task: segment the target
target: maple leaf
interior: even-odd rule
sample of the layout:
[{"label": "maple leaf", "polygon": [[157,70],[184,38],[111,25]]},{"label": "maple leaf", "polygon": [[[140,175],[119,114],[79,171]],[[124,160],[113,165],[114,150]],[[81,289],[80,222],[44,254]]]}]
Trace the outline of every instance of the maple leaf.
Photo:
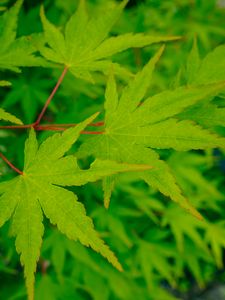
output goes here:
[{"label": "maple leaf", "polygon": [[21,125],[23,124],[21,120],[18,119],[18,118],[11,114],[5,111],[4,109],[0,108],[0,120],[8,121],[12,123]]},{"label": "maple leaf", "polygon": [[[149,86],[151,76],[155,65],[162,53],[163,46],[143,69],[131,80],[129,85],[124,89],[119,99],[117,93],[115,80],[113,75],[110,76],[105,95],[105,123],[104,134],[90,138],[82,144],[78,152],[79,157],[92,154],[96,157],[131,163],[140,163],[149,164],[155,168],[140,175],[147,183],[157,189],[164,194],[199,218],[199,214],[188,202],[182,194],[167,164],[158,158],[160,157],[154,149],[174,149],[179,151],[195,149],[203,149],[217,147],[225,147],[225,139],[219,137],[188,120],[179,120],[175,117],[186,108],[209,96],[214,96],[225,87],[225,82],[212,84],[196,86],[184,86],[171,90],[167,90],[148,98],[144,102],[143,99]],[[105,206],[108,206],[111,193],[114,183],[114,177],[103,180],[103,186],[105,193]]]},{"label": "maple leaf", "polygon": [[176,284],[173,273],[173,269],[169,260],[174,257],[174,252],[173,245],[165,241],[165,237],[169,236],[167,232],[159,232],[153,229],[148,232],[149,237],[148,241],[142,240],[143,239],[138,240],[138,244],[137,257],[150,293],[153,287],[152,285],[155,276],[154,271],[158,273],[170,283],[175,288]]},{"label": "maple leaf", "polygon": [[[222,193],[218,189],[216,181],[216,177],[214,180],[206,178],[204,175],[209,169],[209,161],[208,157],[201,154],[192,152],[188,153],[182,152],[174,152],[167,161],[167,162],[173,169],[178,182],[182,187],[192,198],[196,198],[196,205],[204,210],[206,206],[214,210],[220,211],[219,201],[223,201],[224,197]],[[182,164],[180,163],[182,160]],[[210,199],[210,201],[206,200]]]},{"label": "maple leaf", "polygon": [[4,12],[4,14],[0,16],[0,46],[1,44],[0,53],[0,69],[8,69],[12,71],[18,72],[20,71],[19,67],[28,66],[39,66],[44,64],[44,60],[39,57],[35,57],[33,54],[36,50],[29,41],[28,37],[21,37],[16,39],[16,33],[18,17],[19,11],[24,0],[18,0],[8,11]]},{"label": "maple leaf", "polygon": [[111,240],[112,242],[115,238],[115,242],[117,243],[119,250],[121,244],[127,246],[125,247],[131,248],[133,244],[130,237],[127,233],[124,226],[123,222],[119,219],[118,218],[118,214],[108,213],[106,214],[105,208],[101,206],[92,214],[92,217],[103,227],[105,232],[110,232]]},{"label": "maple leaf", "polygon": [[181,118],[187,118],[194,121],[198,123],[202,126],[208,128],[212,128],[216,126],[220,126],[225,127],[225,107],[218,107],[218,105],[214,103],[207,103],[200,105],[196,105],[185,111],[181,114],[180,115]]},{"label": "maple leaf", "polygon": [[[205,84],[225,80],[225,71],[224,69],[225,65],[225,61],[224,57],[225,53],[225,45],[220,45],[207,54],[201,61],[199,58],[199,61],[195,70],[195,74],[193,74],[193,78],[192,82],[196,84]],[[192,50],[193,54],[190,58],[191,60],[193,56],[198,56],[198,50],[197,46],[193,46],[194,49]]]},{"label": "maple leaf", "polygon": [[[199,56],[199,53],[196,40],[195,39],[189,56],[187,62],[187,79],[188,83],[193,84],[206,84],[220,81],[225,80],[225,70],[224,72],[225,64],[224,56],[225,54],[225,45],[221,45],[210,52],[201,60]],[[211,99],[209,101],[201,102],[189,108],[179,115],[182,118],[186,118],[194,121],[204,127],[214,129],[215,126],[220,126],[225,127],[225,109],[223,105],[219,105],[216,103],[209,103]]]},{"label": "maple leaf", "polygon": [[60,299],[59,298],[59,296],[61,291],[59,288],[58,283],[56,284],[52,278],[47,274],[44,275],[46,276],[41,276],[41,277],[38,282],[37,285],[35,292],[35,299],[50,300]]},{"label": "maple leaf", "polygon": [[44,141],[39,147],[34,130],[32,128],[25,145],[25,161],[23,174],[11,180],[0,183],[0,205],[1,209],[0,222],[0,227],[12,216],[12,232],[16,239],[16,246],[17,252],[21,254],[21,262],[24,267],[24,270],[29,299],[33,299],[34,273],[36,269],[36,264],[39,257],[44,227],[42,223],[43,219],[43,214],[50,219],[51,223],[57,225],[58,229],[68,237],[74,240],[78,240],[83,244],[91,247],[105,257],[118,269],[121,270],[121,266],[113,253],[104,243],[100,238],[95,230],[91,219],[86,216],[84,206],[77,199],[76,195],[72,192],[61,187],[64,186],[78,186],[83,185],[88,182],[93,182],[105,176],[111,175],[117,172],[141,169],[148,169],[148,166],[127,165],[109,161],[94,161],[88,170],[82,170],[78,167],[76,158],[73,155],[63,156],[77,139],[80,133],[96,116],[96,114],[75,127],[68,129],[63,134],[55,134]]},{"label": "maple leaf", "polygon": [[[93,81],[91,73],[96,71],[107,72],[112,63],[108,58],[117,53],[133,47],[141,47],[156,43],[177,39],[177,37],[165,37],[151,36],[140,34],[135,34],[129,33],[114,37],[107,38],[111,28],[118,19],[124,7],[128,1],[124,0],[119,4],[104,10],[105,11],[97,14],[95,14],[89,19],[85,6],[85,1],[81,0],[77,10],[72,16],[66,24],[64,34],[60,30],[47,20],[42,6],[41,13],[41,17],[44,29],[45,38],[48,47],[41,47],[40,50],[41,54],[48,60],[57,63],[65,65],[74,76],[82,78],[89,81]],[[121,75],[130,75],[130,73],[119,65],[115,63],[113,63],[115,72]]]},{"label": "maple leaf", "polygon": [[206,281],[205,274],[203,270],[203,266],[207,266],[208,263],[212,264],[213,262],[212,258],[204,251],[201,250],[192,240],[188,239],[186,239],[185,244],[185,246],[182,252],[176,251],[174,253],[175,257],[176,256],[174,269],[176,273],[176,277],[183,277],[186,269],[191,273],[197,282],[199,286],[199,287],[204,288],[205,286]]},{"label": "maple leaf", "polygon": [[207,253],[208,253],[208,250],[198,230],[198,229],[202,229],[205,228],[203,222],[198,222],[198,220],[193,219],[191,215],[186,214],[179,212],[179,210],[175,207],[171,205],[165,211],[162,222],[164,226],[169,224],[170,227],[176,241],[177,247],[180,252],[184,252],[184,237],[186,236],[190,238],[197,246]]},{"label": "maple leaf", "polygon": [[213,224],[209,222],[206,223],[206,230],[205,237],[205,241],[210,244],[211,248],[211,250],[215,259],[217,265],[221,270],[223,267],[223,250],[225,247],[224,228],[225,223],[223,220]]},{"label": "maple leaf", "polygon": [[50,251],[50,256],[51,262],[56,272],[58,278],[62,281],[63,275],[63,269],[66,262],[66,255],[68,251],[76,261],[76,264],[80,262],[89,267],[93,272],[97,272],[101,276],[103,275],[101,267],[92,259],[88,253],[87,249],[79,243],[67,239],[66,237],[55,230],[53,232],[51,229],[51,234],[44,240],[43,247],[43,252]]},{"label": "maple leaf", "polygon": [[[47,81],[45,77],[43,79],[43,74],[39,75],[35,74],[30,75],[30,73],[26,76],[16,78],[11,81],[12,83],[13,89],[10,89],[2,102],[2,107],[8,109],[12,106],[16,105],[21,107],[23,111],[24,118],[23,118],[26,122],[30,123],[34,121],[34,119],[37,115],[39,107],[39,104],[44,105],[46,100],[44,100],[48,98],[48,92],[52,82],[49,80]],[[49,104],[49,109],[56,113],[57,110],[55,105],[53,102]]]},{"label": "maple leaf", "polygon": [[[72,274],[75,274],[79,273],[79,278],[76,279],[80,288],[86,290],[87,285],[89,293],[93,299],[109,299],[111,293],[117,297],[117,299],[130,299],[133,297],[136,299],[146,299],[145,289],[143,289],[143,294],[139,289],[137,284],[134,279],[125,272],[119,272],[103,261],[99,260],[94,254],[81,244],[67,239],[57,232],[52,231],[50,237],[44,240],[43,249],[51,253],[50,256],[51,262],[57,273],[60,272],[63,286],[65,286],[66,275],[62,273],[62,268],[66,262],[65,257],[68,252],[73,258],[69,267],[73,269]],[[74,276],[71,282],[74,287]],[[106,292],[107,298],[105,296],[104,290]],[[120,285],[120,289],[116,288]],[[97,284],[96,285],[96,279],[97,277]]]}]

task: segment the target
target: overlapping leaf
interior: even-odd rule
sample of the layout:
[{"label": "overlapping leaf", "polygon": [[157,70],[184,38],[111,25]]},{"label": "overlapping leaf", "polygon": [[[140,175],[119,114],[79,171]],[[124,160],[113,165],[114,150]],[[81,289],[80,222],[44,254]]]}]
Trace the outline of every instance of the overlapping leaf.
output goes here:
[{"label": "overlapping leaf", "polygon": [[[107,72],[112,63],[108,58],[117,53],[133,47],[141,47],[155,43],[177,39],[174,37],[157,37],[140,34],[132,34],[130,33],[114,37],[107,38],[108,35],[112,27],[119,17],[124,7],[128,1],[124,0],[119,4],[112,7],[110,6],[100,13],[96,13],[90,19],[87,13],[85,6],[85,1],[81,0],[78,8],[74,15],[70,18],[65,27],[64,33],[47,20],[47,19],[42,8],[41,15],[47,46],[40,49],[43,56],[47,59],[53,62],[65,65],[74,76],[83,78],[90,81],[93,81],[91,73],[96,71]],[[129,75],[128,71],[117,64],[114,64],[115,72],[123,76]]]},{"label": "overlapping leaf", "polygon": [[[158,154],[153,148],[158,149],[171,149],[180,150],[203,149],[217,147],[225,147],[225,140],[200,127],[188,120],[179,120],[175,117],[186,108],[210,96],[214,96],[225,87],[225,82],[196,86],[183,86],[173,90],[168,90],[148,98],[142,103],[151,79],[151,74],[157,61],[161,54],[163,49],[161,49],[137,75],[123,91],[119,100],[114,79],[112,75],[109,80],[106,92],[105,113],[105,125],[104,134],[88,139],[81,147],[79,151],[80,156],[90,155],[90,153],[101,158],[133,163],[143,163],[153,165],[153,169],[140,175],[146,182],[167,196],[198,217],[201,217],[188,202],[182,194],[168,166],[164,161],[160,160]],[[103,186],[105,191],[105,201],[107,207],[113,185],[114,178],[104,180]]]},{"label": "overlapping leaf", "polygon": [[214,256],[216,263],[219,268],[223,268],[224,263],[223,262],[223,252],[225,247],[224,228],[224,221],[219,221],[214,224],[207,222],[206,227],[206,231],[205,238],[206,242],[210,244],[213,256]]},{"label": "overlapping leaf", "polygon": [[204,127],[208,128],[212,128],[216,126],[220,126],[225,127],[225,107],[219,107],[215,104],[213,103],[209,103],[204,105],[195,106],[189,109],[179,116],[187,118],[196,122],[197,122]]},{"label": "overlapping leaf", "polygon": [[[33,53],[36,51],[35,49],[29,41],[27,37],[16,38],[17,23],[18,19],[18,14],[21,6],[24,0],[18,0],[12,8],[11,8],[2,15],[0,17],[0,68],[3,69],[8,69],[12,71],[19,72],[19,67],[28,66],[37,66],[42,65],[44,60],[41,58],[35,57]],[[2,86],[10,84],[5,81],[1,81]]]},{"label": "overlapping leaf", "polygon": [[77,139],[80,132],[97,116],[95,115],[74,128],[70,128],[62,134],[56,134],[50,137],[42,143],[39,148],[34,130],[30,131],[29,139],[26,141],[25,150],[25,159],[23,175],[18,176],[10,181],[0,183],[0,205],[1,209],[0,222],[1,227],[12,216],[12,231],[16,238],[16,246],[17,252],[21,254],[21,262],[24,268],[29,299],[33,299],[33,294],[34,274],[40,250],[44,228],[42,223],[43,219],[43,213],[49,218],[52,224],[56,224],[59,230],[71,239],[78,240],[83,244],[91,247],[105,257],[117,268],[121,271],[121,266],[112,252],[104,243],[100,238],[95,230],[91,219],[86,216],[84,206],[77,199],[76,195],[70,191],[66,190],[61,186],[78,186],[118,172],[148,168],[148,166],[127,165],[109,161],[102,161],[96,160],[88,170],[82,170],[78,167],[77,162],[75,157],[70,155],[63,158],[63,156]]},{"label": "overlapping leaf", "polygon": [[189,270],[199,286],[199,287],[204,288],[206,283],[205,273],[206,275],[206,273],[203,268],[208,264],[212,263],[212,259],[206,252],[201,250],[197,245],[190,240],[187,240],[185,244],[184,251],[182,252],[177,251],[174,253],[176,257],[176,267],[175,265],[176,272],[176,276],[179,277],[183,277],[185,270]]},{"label": "overlapping leaf", "polygon": [[8,121],[12,123],[21,125],[23,124],[21,120],[18,119],[18,118],[11,114],[5,111],[4,109],[0,108],[0,120]]},{"label": "overlapping leaf", "polygon": [[[199,61],[198,65],[198,68],[196,68],[195,76],[193,76],[193,81],[197,84],[205,84],[218,81],[225,80],[225,73],[224,69],[225,65],[225,45],[220,45],[207,54],[203,59]],[[195,51],[192,52],[197,54],[194,55],[197,55],[198,51],[197,47],[195,45]]]},{"label": "overlapping leaf", "polygon": [[163,218],[163,224],[166,225],[170,224],[169,225],[176,241],[177,247],[180,252],[184,252],[184,242],[185,236],[190,238],[197,246],[207,253],[207,248],[198,230],[204,228],[204,226],[203,222],[199,222],[198,220],[193,219],[190,215],[179,212],[177,208],[171,206],[169,207],[168,207]]},{"label": "overlapping leaf", "polygon": [[173,169],[177,181],[182,188],[195,202],[195,206],[202,209],[207,210],[214,210],[218,212],[221,210],[220,205],[224,200],[223,194],[218,188],[218,178],[206,178],[205,173],[210,169],[211,165],[208,157],[199,153],[195,153],[191,152],[187,153],[181,152],[176,152],[171,155],[167,162]]},{"label": "overlapping leaf", "polygon": [[[8,92],[2,103],[2,107],[8,110],[12,107],[19,106],[22,108],[24,117],[23,119],[28,123],[32,123],[36,117],[38,113],[39,106],[44,105],[47,98],[48,98],[48,94],[52,84],[51,80],[46,80],[46,78],[43,74],[37,76],[37,74],[32,74],[28,73],[28,75],[23,77],[12,80],[12,84],[13,88]],[[57,110],[55,104],[51,103],[52,104],[48,108],[54,112],[58,111]]]},{"label": "overlapping leaf", "polygon": [[[219,46],[212,51],[207,54],[202,61],[199,57],[199,53],[196,40],[193,44],[193,46],[187,62],[187,77],[189,84],[207,84],[225,80],[225,45]],[[220,126],[225,127],[225,107],[217,104],[218,103],[209,103],[210,99],[204,103],[200,103],[190,108],[183,112],[180,116],[183,118],[187,118],[194,121],[207,128],[212,128],[216,126]]]},{"label": "overlapping leaf", "polygon": [[173,258],[174,255],[173,246],[164,240],[167,235],[166,233],[160,233],[155,230],[151,230],[149,233],[150,236],[152,236],[152,240],[144,241],[146,240],[139,240],[139,245],[137,254],[139,263],[142,270],[143,275],[146,281],[149,291],[151,291],[153,287],[152,284],[154,281],[154,273],[155,271],[160,274],[173,286],[177,285],[174,278],[173,270],[170,262],[169,264],[169,259]]}]

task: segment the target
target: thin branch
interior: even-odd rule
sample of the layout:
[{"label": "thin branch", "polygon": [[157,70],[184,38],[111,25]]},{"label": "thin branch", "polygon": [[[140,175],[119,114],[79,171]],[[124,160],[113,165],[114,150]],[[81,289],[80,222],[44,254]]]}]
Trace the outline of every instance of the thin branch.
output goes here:
[{"label": "thin branch", "polygon": [[98,127],[103,126],[104,126],[104,121],[98,121],[100,122],[92,123],[88,126],[92,126],[97,127],[100,126]]},{"label": "thin branch", "polygon": [[66,66],[63,71],[54,88],[50,95],[46,101],[45,105],[44,106],[35,123],[34,124],[34,128],[38,126],[49,105],[55,94],[62,82],[68,70],[68,69]]},{"label": "thin branch", "polygon": [[23,175],[23,172],[14,166],[0,151],[0,156],[3,160],[4,161],[16,172],[21,175]]},{"label": "thin branch", "polygon": [[[53,90],[47,100],[44,106],[35,123],[24,125],[12,125],[0,126],[0,129],[23,129],[32,128],[32,127],[36,130],[45,130],[62,131],[69,127],[75,126],[78,124],[49,124],[39,125],[50,103],[62,82],[69,68],[65,67]],[[19,174],[23,176],[23,172],[17,168],[0,152],[0,157],[7,163],[9,167]],[[85,134],[90,134],[95,135],[105,133],[102,131],[83,131],[80,133]],[[104,122],[100,121],[102,122],[98,122],[90,124],[89,126],[103,126]]]},{"label": "thin branch", "polygon": [[[40,125],[36,127],[35,126],[35,130],[40,131],[63,131],[67,129],[67,128],[60,127],[50,126],[49,127],[45,126],[40,126]],[[105,132],[103,131],[81,131],[81,134],[90,134],[94,135],[95,133],[95,135],[99,134],[103,134]]]},{"label": "thin branch", "polygon": [[[36,123],[31,123],[33,124],[21,125],[12,125],[0,126],[0,129],[26,129],[34,127],[35,129],[40,131],[41,130],[52,130],[52,128],[63,128],[63,130],[67,128],[68,127],[72,127],[77,125],[77,123],[63,124],[40,124],[36,125]],[[87,126],[96,127],[100,127],[104,125],[104,123],[103,121],[99,121],[101,122],[92,123]]]},{"label": "thin branch", "polygon": [[[41,124],[37,126],[36,125],[36,129],[38,127],[46,128],[45,127],[51,128],[49,127],[73,127],[79,125],[76,123],[68,123],[66,124]],[[92,127],[100,127],[104,125],[104,122],[103,121],[99,121],[101,122],[91,123],[87,126]]]},{"label": "thin branch", "polygon": [[38,131],[63,131],[67,128],[62,127],[58,127],[51,125],[53,126],[45,126],[37,125],[39,126],[35,127],[35,130]]},{"label": "thin branch", "polygon": [[25,129],[33,127],[35,124],[33,123],[34,124],[20,125],[12,125],[0,126],[0,129]]},{"label": "thin branch", "polygon": [[[52,127],[50,126],[57,127],[73,127],[79,124],[75,123],[68,123],[66,124],[42,124],[41,126],[41,124],[35,127],[39,127],[40,126],[44,128],[45,127]],[[96,127],[100,127],[104,125],[104,122],[103,121],[99,121],[101,122],[91,123],[87,126]]]},{"label": "thin branch", "polygon": [[104,134],[104,131],[82,131],[81,134],[92,134],[93,135]]}]

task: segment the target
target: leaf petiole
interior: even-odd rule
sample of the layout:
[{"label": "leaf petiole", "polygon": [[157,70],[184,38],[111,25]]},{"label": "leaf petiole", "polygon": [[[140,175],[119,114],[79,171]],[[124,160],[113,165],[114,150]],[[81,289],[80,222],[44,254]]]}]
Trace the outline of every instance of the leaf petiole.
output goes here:
[{"label": "leaf petiole", "polygon": [[[73,127],[77,125],[76,123],[66,124],[46,124],[40,125],[42,124],[36,125],[33,122],[32,124],[22,125],[12,125],[0,126],[0,129],[28,129],[33,127],[34,129],[38,131],[47,130],[64,130],[69,127]],[[88,126],[95,127],[100,127],[104,125],[104,122],[100,121],[101,122],[92,123]]]},{"label": "leaf petiole", "polygon": [[0,151],[0,156],[3,160],[4,161],[9,165],[11,169],[12,169],[16,172],[21,175],[23,175],[23,172],[14,166]]},{"label": "leaf petiole", "polygon": [[55,86],[47,100],[42,110],[33,126],[35,128],[39,125],[42,118],[50,103],[58,89],[62,82],[68,70],[68,67],[65,67]]}]

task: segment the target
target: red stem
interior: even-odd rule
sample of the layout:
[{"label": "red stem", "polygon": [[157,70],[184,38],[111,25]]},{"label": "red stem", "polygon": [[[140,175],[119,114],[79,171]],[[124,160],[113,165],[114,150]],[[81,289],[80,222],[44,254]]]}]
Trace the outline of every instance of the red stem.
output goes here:
[{"label": "red stem", "polygon": [[44,114],[55,94],[62,82],[68,70],[68,69],[66,66],[63,70],[63,71],[54,88],[50,95],[46,101],[45,105],[44,106],[35,123],[34,124],[34,128],[39,125],[40,122]]},{"label": "red stem", "polygon": [[[66,129],[65,127],[70,127],[78,125],[76,124],[49,124],[39,125],[41,120],[43,117],[50,103],[62,82],[69,68],[65,67],[62,73],[55,86],[47,100],[44,106],[35,123],[24,125],[14,125],[0,126],[0,129],[21,129],[32,128],[32,127],[36,130],[47,130],[62,131]],[[23,172],[17,168],[0,152],[0,157],[16,172],[21,175],[23,175]],[[102,134],[105,132],[101,131],[83,131],[80,133],[87,134]],[[102,122],[93,123],[88,126],[103,126],[104,122],[100,121]]]},{"label": "red stem", "polygon": [[14,125],[0,126],[0,129],[23,129],[30,128],[34,126],[34,122],[33,124],[21,125]]},{"label": "red stem", "polygon": [[39,126],[35,127],[35,130],[40,131],[48,130],[53,131],[62,131],[66,129],[62,127],[57,127],[53,125],[51,126],[45,126],[37,125]]},{"label": "red stem", "polygon": [[[21,125],[14,125],[0,126],[0,129],[25,129],[33,127],[35,127],[35,129],[40,131],[41,130],[47,130],[48,127],[50,129],[48,130],[55,128],[60,128],[67,129],[63,127],[72,127],[77,125],[76,123],[66,124],[41,124],[36,125],[36,123],[31,123],[33,124]],[[100,127],[104,125],[104,122],[100,121],[102,122],[91,123],[89,126],[94,127]]]},{"label": "red stem", "polygon": [[90,126],[98,127],[99,126],[103,126],[104,124],[104,122],[102,121],[98,121],[100,122],[92,123],[91,122]]},{"label": "red stem", "polygon": [[105,132],[103,131],[82,131],[81,134],[92,134],[93,135],[102,134]]},{"label": "red stem", "polygon": [[[44,130],[53,131],[63,131],[67,128],[59,127],[52,126],[46,127],[48,126],[42,126],[40,125],[34,128],[38,131],[46,131]],[[102,134],[105,132],[101,131],[81,131],[81,134]]]},{"label": "red stem", "polygon": [[21,175],[23,175],[23,172],[14,166],[0,151],[0,156],[12,169],[16,172]]},{"label": "red stem", "polygon": [[[72,127],[77,125],[77,123],[69,123],[65,124],[44,124],[39,126],[46,127],[52,126],[61,127]],[[104,125],[104,122],[103,121],[99,121],[101,122],[92,123],[87,126],[96,127],[100,127]],[[1,126],[0,128],[1,130]]]}]

